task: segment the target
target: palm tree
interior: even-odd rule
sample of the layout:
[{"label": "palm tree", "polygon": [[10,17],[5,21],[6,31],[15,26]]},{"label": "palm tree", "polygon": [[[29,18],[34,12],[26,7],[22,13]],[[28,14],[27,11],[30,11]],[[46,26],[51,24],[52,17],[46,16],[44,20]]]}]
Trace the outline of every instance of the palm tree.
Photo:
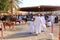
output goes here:
[{"label": "palm tree", "polygon": [[[0,0],[0,11],[7,11],[8,10],[8,7],[7,6],[8,4],[7,4],[7,0]],[[7,5],[6,4],[7,4]],[[7,7],[7,8],[6,8]],[[6,9],[5,8],[6,8]]]},{"label": "palm tree", "polygon": [[23,0],[0,0],[0,11],[6,11],[11,10],[11,14],[13,10],[13,6],[15,8],[18,8],[20,4],[21,3],[23,3],[21,1]]},{"label": "palm tree", "polygon": [[14,6],[15,8],[19,7],[19,6],[22,2],[24,0],[14,0]]},{"label": "palm tree", "polygon": [[13,13],[13,8],[19,8],[20,3],[22,3],[22,0],[11,0],[11,13]]},{"label": "palm tree", "polygon": [[19,8],[20,3],[22,3],[22,0],[10,0],[10,6],[12,15],[13,13],[13,8]]}]

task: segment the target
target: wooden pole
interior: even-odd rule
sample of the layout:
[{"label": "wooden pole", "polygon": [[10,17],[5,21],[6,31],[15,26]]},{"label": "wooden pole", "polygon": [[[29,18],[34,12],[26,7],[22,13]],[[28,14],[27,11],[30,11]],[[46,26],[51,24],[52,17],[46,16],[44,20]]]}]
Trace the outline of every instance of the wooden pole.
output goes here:
[{"label": "wooden pole", "polygon": [[59,22],[59,35],[58,39],[60,40],[60,19]]},{"label": "wooden pole", "polygon": [[52,23],[51,32],[52,34],[54,30],[54,27]]}]

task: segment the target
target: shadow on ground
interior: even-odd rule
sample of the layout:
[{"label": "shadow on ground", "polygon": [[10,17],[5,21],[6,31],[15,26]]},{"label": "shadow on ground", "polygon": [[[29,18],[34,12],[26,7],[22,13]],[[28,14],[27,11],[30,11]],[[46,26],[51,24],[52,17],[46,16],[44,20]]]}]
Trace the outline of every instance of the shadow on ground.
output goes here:
[{"label": "shadow on ground", "polygon": [[29,32],[26,32],[22,33],[18,33],[6,36],[5,38],[9,39],[14,38],[21,38],[25,37],[36,36],[32,34],[29,33]]},{"label": "shadow on ground", "polygon": [[40,40],[53,40],[53,39],[41,38],[42,39],[37,39]]}]

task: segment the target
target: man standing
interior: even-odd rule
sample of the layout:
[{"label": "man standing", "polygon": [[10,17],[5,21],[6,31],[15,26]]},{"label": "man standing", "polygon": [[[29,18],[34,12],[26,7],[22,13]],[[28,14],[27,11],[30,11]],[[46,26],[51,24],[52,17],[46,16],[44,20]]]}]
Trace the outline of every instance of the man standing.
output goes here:
[{"label": "man standing", "polygon": [[33,14],[29,14],[29,18],[30,28],[30,33],[32,33],[33,35],[34,31],[34,23]]},{"label": "man standing", "polygon": [[36,14],[34,24],[35,28],[35,32],[36,34],[41,33],[41,24],[40,17],[37,15]]},{"label": "man standing", "polygon": [[51,24],[53,25],[55,21],[55,16],[51,14],[50,17]]},{"label": "man standing", "polygon": [[41,31],[45,31],[46,27],[46,21],[44,15],[40,14],[41,26]]},{"label": "man standing", "polygon": [[36,19],[32,18],[30,22],[30,33],[34,34],[34,20]]}]

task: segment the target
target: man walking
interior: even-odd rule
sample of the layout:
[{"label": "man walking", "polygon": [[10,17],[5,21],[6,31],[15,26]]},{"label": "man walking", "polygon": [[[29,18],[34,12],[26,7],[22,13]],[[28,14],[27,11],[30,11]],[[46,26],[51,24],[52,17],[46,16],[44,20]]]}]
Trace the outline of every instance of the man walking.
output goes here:
[{"label": "man walking", "polygon": [[44,15],[40,14],[41,26],[41,31],[45,31],[46,29],[46,21]]},{"label": "man walking", "polygon": [[37,14],[35,17],[34,25],[35,27],[35,33],[37,34],[41,33],[41,29],[40,18]]}]

